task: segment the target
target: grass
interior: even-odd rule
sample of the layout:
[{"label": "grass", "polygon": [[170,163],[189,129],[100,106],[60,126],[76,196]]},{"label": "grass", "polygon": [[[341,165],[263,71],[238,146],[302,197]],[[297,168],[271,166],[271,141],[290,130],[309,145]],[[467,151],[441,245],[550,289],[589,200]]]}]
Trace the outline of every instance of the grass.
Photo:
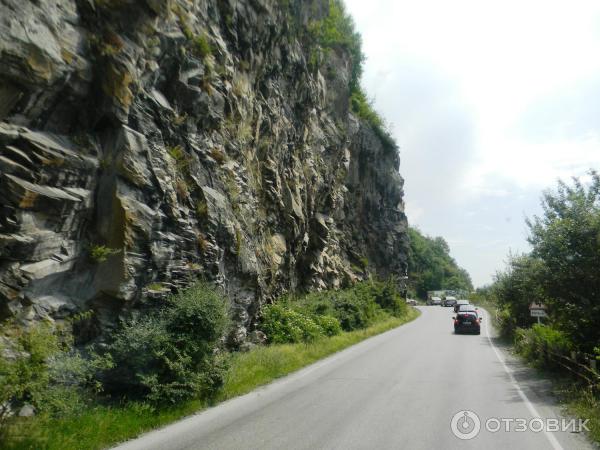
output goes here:
[{"label": "grass", "polygon": [[61,419],[49,419],[40,415],[30,419],[23,418],[12,423],[4,436],[0,435],[0,441],[5,449],[65,450],[74,449],[100,449],[116,443],[130,439],[144,432],[170,423],[223,401],[249,392],[256,388],[366,339],[394,328],[413,320],[419,315],[418,310],[410,308],[405,316],[399,318],[389,316],[364,329],[344,333],[332,337],[322,338],[309,343],[283,344],[257,347],[248,352],[232,354],[229,369],[223,386],[216,399],[210,402],[197,400],[187,401],[175,406],[156,410],[143,403],[131,403],[120,405],[98,405],[83,412],[76,417]]},{"label": "grass", "polygon": [[218,398],[222,401],[248,392],[275,379],[286,375],[336,352],[340,351],[365,339],[384,332],[415,319],[419,314],[418,310],[410,308],[405,316],[400,318],[389,317],[365,329],[357,330],[326,338],[322,338],[310,343],[286,344],[279,344],[256,348],[249,352],[236,354],[232,359],[231,368],[226,378],[225,385]]},{"label": "grass", "polygon": [[600,444],[600,399],[597,394],[592,393],[590,389],[574,380],[571,376],[552,370],[546,368],[534,367],[541,376],[552,381],[554,395],[556,396],[562,407],[568,416],[583,419],[589,419],[586,425],[589,430],[586,434],[589,438],[597,444]]},{"label": "grass", "polygon": [[83,412],[76,417],[70,417],[66,419],[49,419],[42,417],[37,417],[32,420],[22,419],[12,424],[7,436],[0,436],[4,449],[29,449],[34,450],[49,449],[101,449],[115,443],[129,439],[143,432],[172,422],[207,406],[206,404],[199,401],[190,401],[183,404],[163,410],[154,410],[141,403],[132,403],[121,406],[98,406]]},{"label": "grass", "polygon": [[567,399],[565,403],[566,409],[568,413],[583,419],[590,419],[586,426],[591,430],[587,434],[595,443],[600,444],[600,400],[591,394],[588,390],[580,389],[578,390],[572,387],[571,387],[567,395]]}]

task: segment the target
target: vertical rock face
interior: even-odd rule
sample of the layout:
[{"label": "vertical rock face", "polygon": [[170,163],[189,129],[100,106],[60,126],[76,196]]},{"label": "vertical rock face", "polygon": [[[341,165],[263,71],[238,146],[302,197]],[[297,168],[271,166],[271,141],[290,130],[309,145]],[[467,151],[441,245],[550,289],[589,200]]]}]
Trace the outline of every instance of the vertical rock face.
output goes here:
[{"label": "vertical rock face", "polygon": [[342,48],[316,54],[304,36],[309,24],[326,10],[326,0],[280,2],[272,0],[38,0],[0,0],[0,316],[24,320],[55,319],[93,307],[98,325],[105,326],[118,313],[147,305],[201,276],[224,285],[230,295],[237,329],[233,341],[241,341],[252,327],[261,304],[287,291],[339,287],[365,277],[365,266],[381,275],[404,274],[406,266],[406,227],[398,152],[350,112],[348,84],[352,62]]}]

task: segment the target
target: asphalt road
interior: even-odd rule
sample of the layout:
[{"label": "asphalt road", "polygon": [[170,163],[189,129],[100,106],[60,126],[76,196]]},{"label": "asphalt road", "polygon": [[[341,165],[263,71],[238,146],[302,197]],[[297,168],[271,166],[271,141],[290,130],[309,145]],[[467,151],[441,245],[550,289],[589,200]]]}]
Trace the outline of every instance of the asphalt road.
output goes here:
[{"label": "asphalt road", "polygon": [[[488,326],[489,319],[485,313],[481,335],[454,335],[452,327],[452,309],[436,306],[420,307],[422,315],[415,321],[361,343],[258,390],[121,445],[119,449],[359,449],[528,449],[594,449],[582,433],[539,431],[540,426],[560,427],[563,416],[549,394],[550,385],[502,349]],[[480,432],[470,440],[460,440],[452,433],[451,420],[459,412],[458,434],[464,437],[475,429],[475,420],[462,410],[470,410],[480,418]],[[520,431],[531,424],[533,430]]]}]

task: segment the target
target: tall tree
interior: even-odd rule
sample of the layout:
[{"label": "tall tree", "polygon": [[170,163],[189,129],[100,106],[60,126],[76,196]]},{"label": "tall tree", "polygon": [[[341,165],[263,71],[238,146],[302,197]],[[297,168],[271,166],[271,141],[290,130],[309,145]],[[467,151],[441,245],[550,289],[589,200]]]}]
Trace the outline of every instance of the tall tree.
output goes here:
[{"label": "tall tree", "polygon": [[461,290],[472,290],[473,286],[468,272],[457,265],[456,261],[450,256],[450,249],[446,241],[441,237],[433,238],[422,234],[417,228],[409,227],[410,244],[409,255],[409,287],[417,297],[426,298],[427,291],[444,289]]},{"label": "tall tree", "polygon": [[543,261],[542,287],[553,309],[553,316],[557,326],[567,333],[574,342],[586,351],[592,351],[594,346],[600,344],[600,177],[596,171],[590,171],[591,182],[584,184],[575,177],[571,186],[561,181],[555,191],[546,192],[542,200],[543,214],[528,221],[530,232],[529,241],[533,247],[532,256]]}]

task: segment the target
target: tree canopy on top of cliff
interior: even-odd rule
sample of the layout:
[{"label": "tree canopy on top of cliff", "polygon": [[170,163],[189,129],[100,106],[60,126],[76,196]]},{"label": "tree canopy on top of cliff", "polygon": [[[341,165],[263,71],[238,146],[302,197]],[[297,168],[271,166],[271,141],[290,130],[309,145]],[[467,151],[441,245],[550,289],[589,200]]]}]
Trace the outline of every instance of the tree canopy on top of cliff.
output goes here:
[{"label": "tree canopy on top of cliff", "polygon": [[350,55],[352,63],[351,75],[349,81],[350,105],[353,112],[359,117],[371,125],[378,136],[386,146],[396,149],[397,145],[390,133],[387,122],[374,108],[372,102],[368,97],[361,85],[361,79],[365,57],[362,51],[362,38],[356,30],[353,19],[346,10],[342,0],[329,0],[327,15],[323,19],[312,21],[309,25],[309,32],[323,49],[330,50],[336,48],[343,48]]},{"label": "tree canopy on top of cliff", "polygon": [[432,238],[423,234],[416,228],[409,227],[410,248],[409,253],[409,286],[418,297],[424,298],[429,290],[456,289],[472,290],[473,288],[470,276],[466,270],[458,266],[456,262],[449,254],[450,250],[446,241],[441,237]]}]

